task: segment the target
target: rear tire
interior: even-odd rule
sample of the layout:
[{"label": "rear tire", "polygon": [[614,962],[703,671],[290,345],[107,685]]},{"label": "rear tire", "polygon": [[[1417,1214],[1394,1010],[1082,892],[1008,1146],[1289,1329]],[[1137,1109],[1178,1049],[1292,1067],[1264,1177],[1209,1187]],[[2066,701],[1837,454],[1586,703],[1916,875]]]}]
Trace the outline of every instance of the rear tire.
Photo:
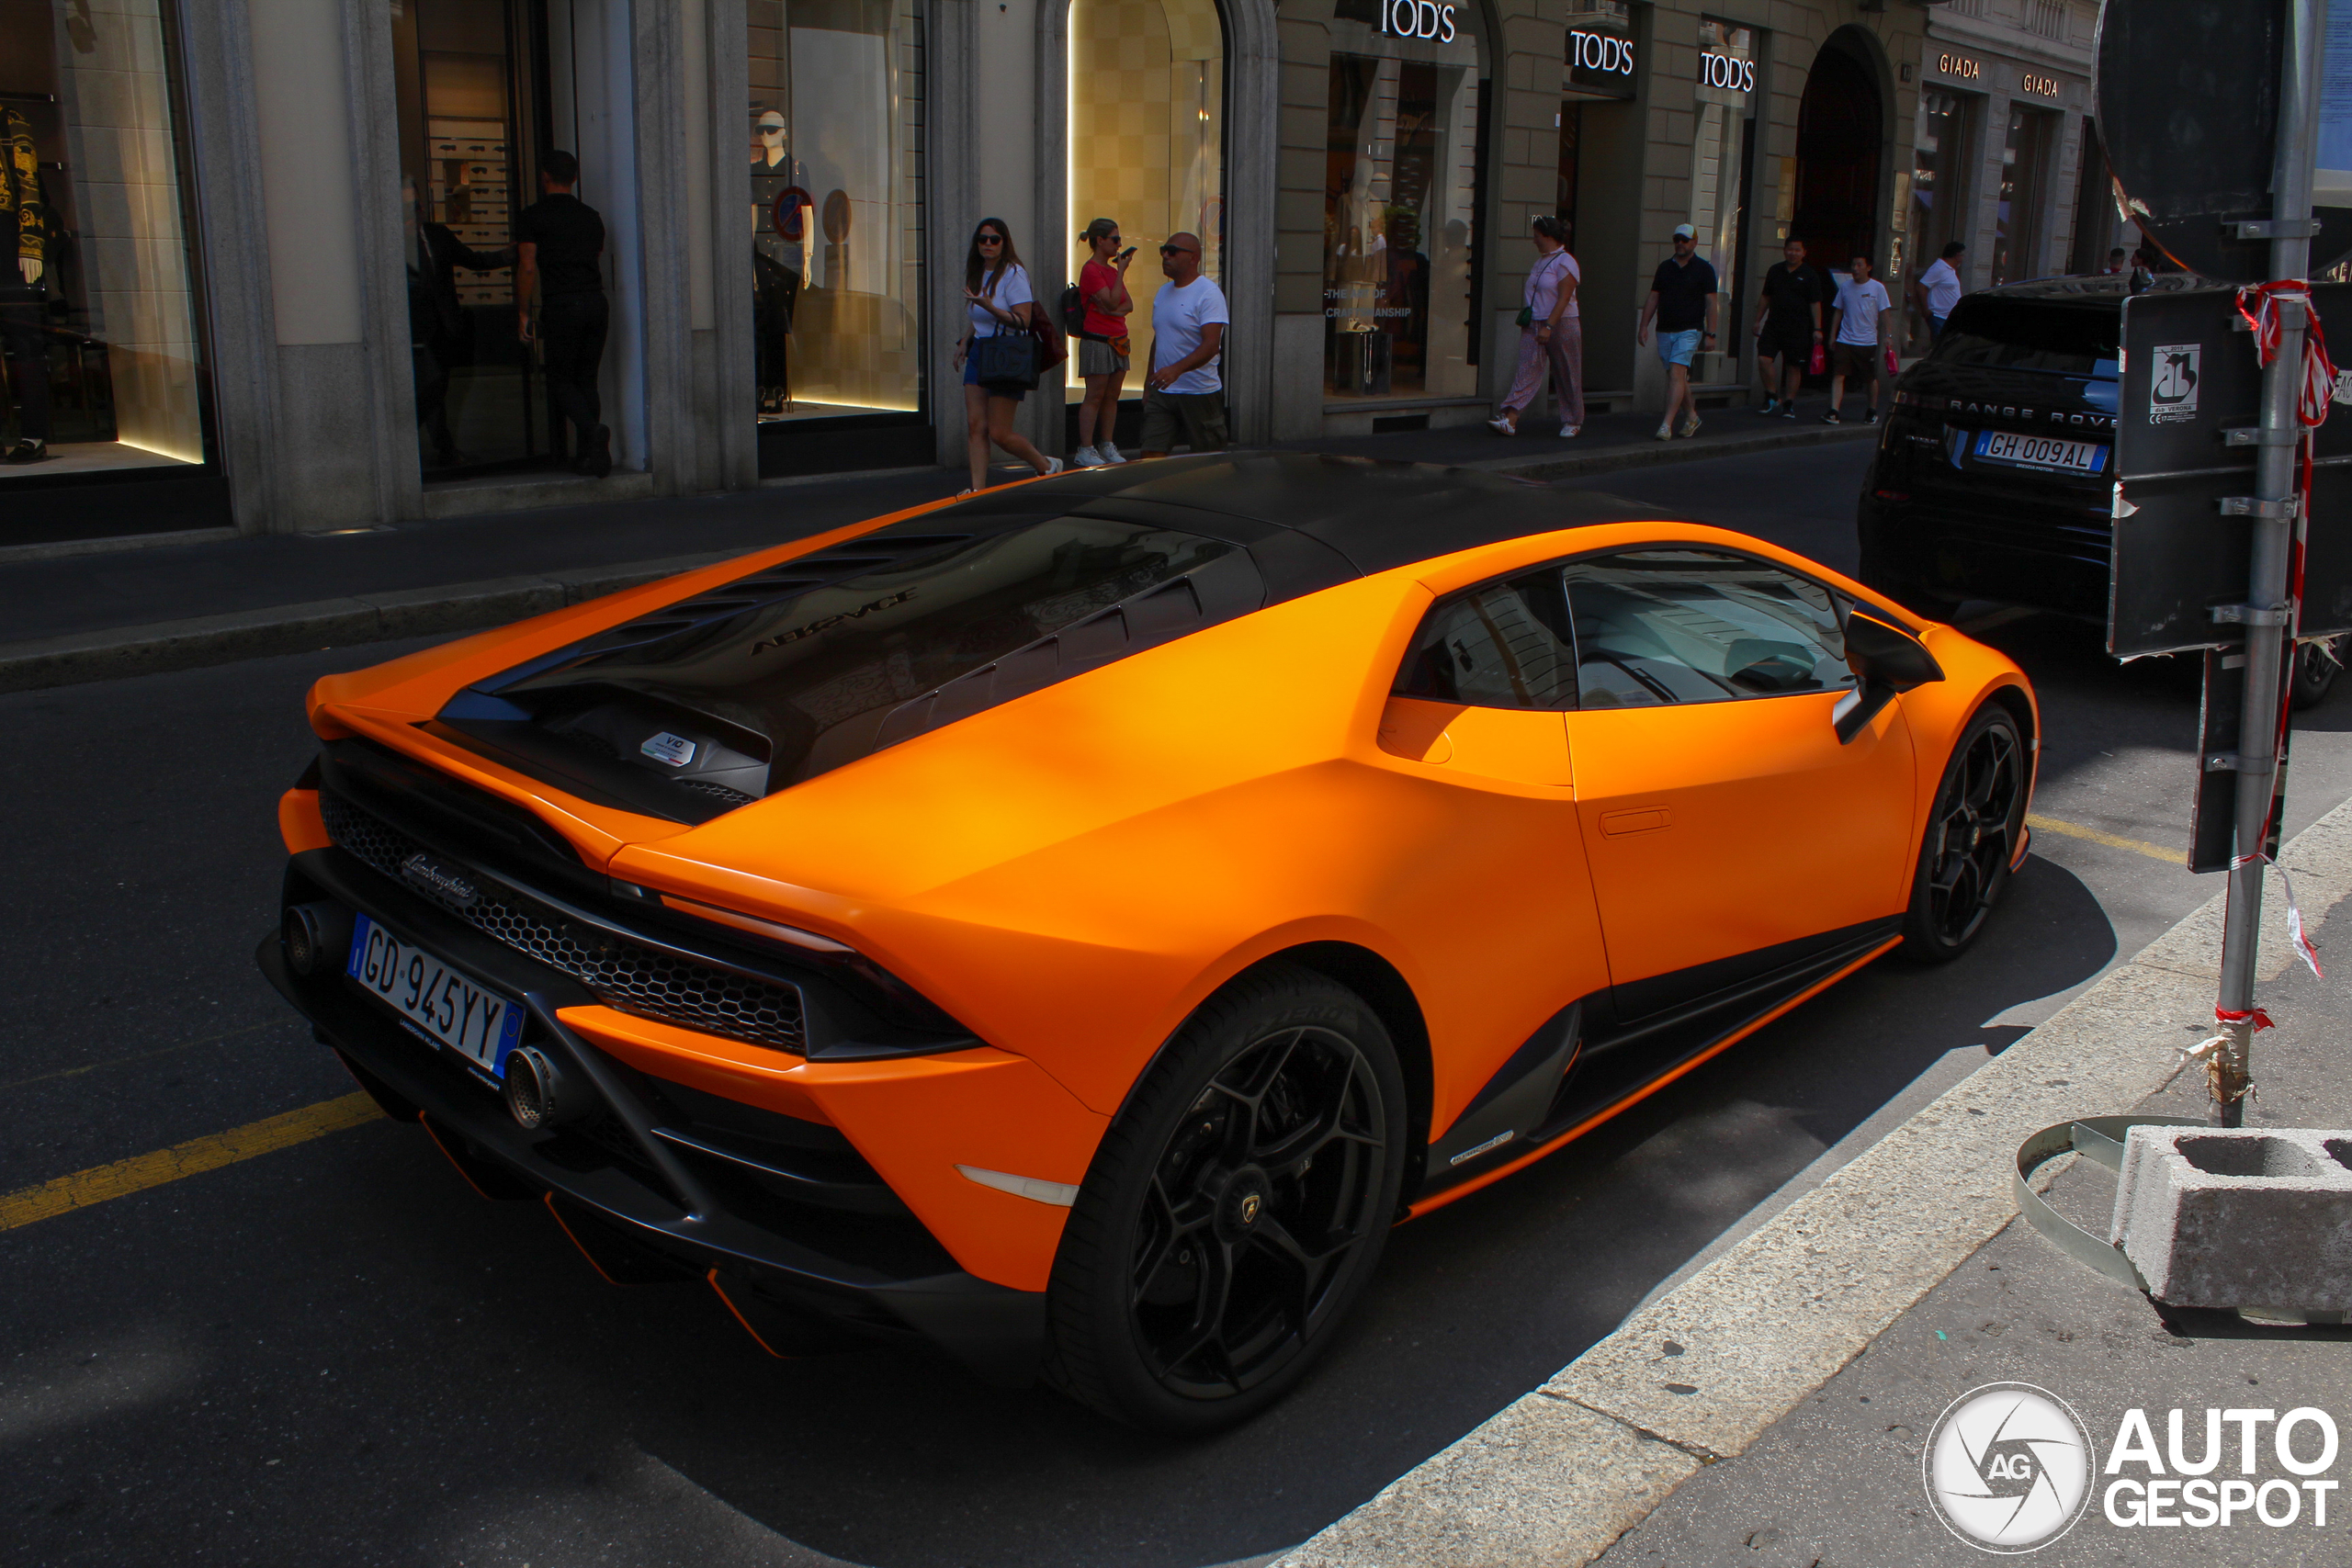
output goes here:
[{"label": "rear tire", "polygon": [[1176,1435],[1201,1433],[1245,1419],[1281,1398],[1327,1347],[1374,1270],[1396,1213],[1407,1151],[1406,1094],[1396,1052],[1378,1017],[1351,991],[1304,967],[1276,963],[1236,979],[1199,1010],[1150,1067],[1104,1138],[1068,1221],[1049,1286],[1047,1378],[1073,1397],[1124,1423]]},{"label": "rear tire", "polygon": [[1950,963],[1973,945],[2008,880],[2024,825],[2029,773],[2028,757],[2016,718],[1997,702],[1987,703],[1971,719],[1955,744],[1931,808],[1916,867],[1912,896],[1903,926],[1905,956],[1924,963]]},{"label": "rear tire", "polygon": [[2324,700],[2340,674],[2351,637],[2338,637],[2297,645],[2290,667],[2291,692],[2290,705],[2296,712],[2316,706]]}]

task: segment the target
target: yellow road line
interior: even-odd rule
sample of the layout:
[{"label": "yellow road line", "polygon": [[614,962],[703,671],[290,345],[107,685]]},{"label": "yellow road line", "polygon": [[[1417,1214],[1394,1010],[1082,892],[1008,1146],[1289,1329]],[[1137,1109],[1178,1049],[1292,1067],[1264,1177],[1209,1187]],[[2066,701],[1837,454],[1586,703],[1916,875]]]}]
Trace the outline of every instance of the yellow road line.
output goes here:
[{"label": "yellow road line", "polygon": [[366,1093],[356,1092],[235,1128],[0,1195],[0,1231],[8,1230],[218,1168],[380,1118],[381,1113]]},{"label": "yellow road line", "polygon": [[2039,815],[2029,814],[2025,819],[2030,829],[2084,840],[2109,847],[2133,852],[2183,867],[2187,857],[2183,851],[2106,832],[2102,830]]}]

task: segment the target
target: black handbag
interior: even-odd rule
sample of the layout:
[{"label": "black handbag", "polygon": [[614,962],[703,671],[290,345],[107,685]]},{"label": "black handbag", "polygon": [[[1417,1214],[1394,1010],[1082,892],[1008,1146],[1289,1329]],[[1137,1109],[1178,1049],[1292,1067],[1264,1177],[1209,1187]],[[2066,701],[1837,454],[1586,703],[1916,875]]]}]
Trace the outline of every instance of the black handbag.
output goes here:
[{"label": "black handbag", "polygon": [[1034,389],[1038,384],[1038,346],[1035,338],[1026,329],[1006,329],[989,336],[976,337],[970,350],[976,381],[984,386],[1009,385],[1023,389]]}]

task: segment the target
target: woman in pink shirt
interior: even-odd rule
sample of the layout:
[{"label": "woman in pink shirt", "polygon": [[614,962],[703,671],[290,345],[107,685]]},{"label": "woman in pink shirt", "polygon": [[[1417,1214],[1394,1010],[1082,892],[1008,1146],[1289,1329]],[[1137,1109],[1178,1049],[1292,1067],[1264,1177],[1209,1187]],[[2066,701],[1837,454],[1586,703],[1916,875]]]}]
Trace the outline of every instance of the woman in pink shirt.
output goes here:
[{"label": "woman in pink shirt", "polygon": [[1576,296],[1581,275],[1577,264],[1566,249],[1566,224],[1552,215],[1539,215],[1532,222],[1532,237],[1538,254],[1525,283],[1522,337],[1516,376],[1497,416],[1488,424],[1501,435],[1515,435],[1517,419],[1540,395],[1548,370],[1561,420],[1561,437],[1577,435],[1585,414],[1581,384],[1581,324]]}]

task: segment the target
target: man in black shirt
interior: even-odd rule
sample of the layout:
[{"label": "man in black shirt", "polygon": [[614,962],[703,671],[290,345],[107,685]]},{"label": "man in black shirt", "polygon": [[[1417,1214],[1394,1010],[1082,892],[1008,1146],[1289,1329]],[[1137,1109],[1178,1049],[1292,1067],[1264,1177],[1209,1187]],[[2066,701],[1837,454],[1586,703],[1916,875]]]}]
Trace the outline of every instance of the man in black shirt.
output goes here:
[{"label": "man in black shirt", "polygon": [[1718,304],[1718,280],[1711,263],[1697,254],[1695,228],[1686,222],[1673,231],[1671,256],[1658,266],[1637,328],[1637,343],[1646,344],[1653,316],[1659,329],[1658,352],[1668,369],[1669,397],[1657,437],[1665,441],[1677,434],[1676,414],[1684,413],[1679,433],[1685,437],[1695,435],[1701,427],[1690,383],[1692,359],[1700,353],[1713,351]]},{"label": "man in black shirt", "polygon": [[1759,296],[1757,338],[1759,365],[1765,374],[1767,399],[1758,412],[1793,420],[1799,388],[1815,344],[1825,343],[1822,323],[1825,285],[1820,273],[1806,264],[1804,241],[1792,236],[1786,241],[1783,262],[1772,265],[1766,274]]},{"label": "man in black shirt", "polygon": [[602,478],[612,467],[609,429],[601,423],[597,375],[610,319],[599,265],[605,230],[601,217],[571,194],[580,170],[574,155],[553,150],[541,161],[542,198],[519,213],[514,231],[519,259],[515,291],[519,334],[527,344],[534,336],[529,306],[535,285],[541,298],[538,326],[548,402],[575,431],[576,471]]}]

